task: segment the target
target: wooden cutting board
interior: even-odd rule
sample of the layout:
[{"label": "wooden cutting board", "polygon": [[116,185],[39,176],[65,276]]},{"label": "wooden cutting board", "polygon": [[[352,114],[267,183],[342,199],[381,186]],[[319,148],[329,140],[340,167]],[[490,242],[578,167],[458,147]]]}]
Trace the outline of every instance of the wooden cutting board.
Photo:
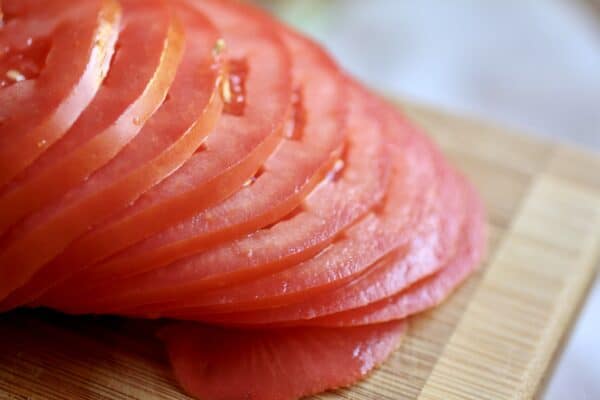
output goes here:
[{"label": "wooden cutting board", "polygon": [[[547,143],[421,107],[406,106],[407,112],[437,140],[446,153],[478,186],[487,204],[489,228],[489,252],[482,269],[440,308],[412,320],[406,337],[393,357],[367,380],[352,388],[320,395],[317,399],[428,399],[477,399],[530,398],[538,393],[549,376],[550,368],[586,294],[600,257],[600,156],[566,146]],[[0,317],[0,399],[104,399],[187,399],[173,381],[160,343],[153,337],[154,323],[105,317],[71,318],[48,312],[17,311]]]}]

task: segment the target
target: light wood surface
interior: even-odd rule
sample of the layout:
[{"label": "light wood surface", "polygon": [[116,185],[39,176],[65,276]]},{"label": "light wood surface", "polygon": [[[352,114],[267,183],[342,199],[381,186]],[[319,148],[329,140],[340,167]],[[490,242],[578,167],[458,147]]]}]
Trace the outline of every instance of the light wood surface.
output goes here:
[{"label": "light wood surface", "polygon": [[[539,394],[552,364],[584,298],[600,257],[600,157],[577,149],[547,143],[422,107],[406,106],[407,113],[434,137],[454,163],[469,175],[479,188],[486,202],[488,213],[489,247],[487,259],[481,269],[442,306],[411,321],[407,335],[391,359],[366,380],[352,388],[319,395],[315,399],[399,400],[404,399],[526,399]],[[47,312],[18,311],[0,317],[0,399],[84,399],[95,400],[118,399],[187,399],[173,381],[160,343],[153,337],[154,323],[107,318],[70,318]]]}]

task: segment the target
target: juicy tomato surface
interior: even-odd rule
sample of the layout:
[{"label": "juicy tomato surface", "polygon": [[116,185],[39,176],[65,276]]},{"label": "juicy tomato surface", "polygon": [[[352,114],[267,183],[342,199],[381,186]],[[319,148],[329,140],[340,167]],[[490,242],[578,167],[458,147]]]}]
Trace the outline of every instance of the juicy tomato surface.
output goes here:
[{"label": "juicy tomato surface", "polygon": [[176,378],[188,393],[201,399],[222,400],[251,398],[265,400],[292,400],[327,390],[347,386],[366,376],[372,369],[382,363],[398,345],[404,330],[402,321],[370,326],[340,329],[314,328],[302,328],[260,331],[227,330],[195,324],[175,324],[167,327],[161,332]]},{"label": "juicy tomato surface", "polygon": [[[126,0],[121,3],[123,10],[122,30],[116,44],[117,50],[107,75],[93,100],[63,137],[43,153],[37,160],[21,173],[0,192],[0,232],[33,211],[60,197],[69,189],[80,183],[92,173],[114,157],[140,130],[146,121],[161,104],[174,77],[179,63],[183,42],[183,33],[179,23],[165,3],[159,0],[144,1],[140,0]],[[153,20],[150,30],[147,20]]]},{"label": "juicy tomato surface", "polygon": [[416,131],[404,130],[406,122],[392,110],[390,116],[396,120],[386,136],[388,146],[393,147],[394,162],[391,185],[382,205],[377,207],[348,229],[324,250],[311,259],[252,281],[208,291],[180,291],[175,301],[158,306],[155,302],[135,311],[147,311],[149,315],[167,315],[182,308],[192,308],[210,313],[255,310],[290,304],[311,298],[317,294],[340,286],[363,273],[380,259],[399,249],[406,251],[413,231],[424,218],[428,218],[434,210],[439,192],[439,185],[435,185],[435,163],[437,153],[429,141]]},{"label": "juicy tomato surface", "polygon": [[187,393],[198,398],[290,400],[353,384],[385,360],[397,346],[407,318],[439,304],[473,272],[483,256],[485,241],[483,206],[472,185],[446,161],[430,140],[393,107],[349,78],[322,48],[257,8],[235,0],[0,0],[0,312],[21,306],[50,307],[66,313],[112,314],[138,318],[171,318],[151,326],[165,344],[175,377]]},{"label": "juicy tomato surface", "polygon": [[[172,300],[161,305],[157,300],[135,310],[143,315],[169,315],[184,308],[202,309],[205,313],[243,311],[287,305],[312,297],[319,293],[342,285],[361,274],[380,259],[400,248],[406,250],[414,228],[434,211],[439,185],[434,184],[436,175],[435,160],[437,154],[429,141],[411,128],[402,117],[391,111],[382,114],[389,119],[385,131],[385,142],[394,158],[391,184],[382,204],[378,205],[360,220],[340,232],[328,246],[315,256],[305,261],[286,266],[280,271],[267,270],[268,274],[249,282],[229,282],[228,286],[220,288],[205,288],[213,290],[196,290],[194,275],[184,268],[184,273],[174,274],[173,280],[185,280],[186,284],[174,286],[180,291],[171,293]],[[228,264],[210,264],[201,269],[189,268],[193,273],[200,274],[212,269],[221,274]],[[277,242],[272,252],[297,248]],[[171,283],[168,267],[160,278]],[[253,257],[257,249],[262,250],[265,245],[252,247]],[[309,240],[315,240],[318,235],[308,235]],[[282,226],[291,222],[293,218],[283,222]],[[129,302],[123,301],[120,306],[125,306]],[[130,287],[130,292],[138,292]]]},{"label": "juicy tomato surface", "polygon": [[84,294],[104,283],[160,267],[219,243],[236,238],[277,221],[293,210],[322,179],[341,152],[346,136],[347,86],[343,77],[331,59],[317,46],[288,31],[283,31],[284,42],[291,50],[293,65],[293,82],[297,94],[289,130],[274,153],[265,163],[258,177],[225,201],[133,247],[102,263],[85,269],[55,290],[59,293],[77,292]]},{"label": "juicy tomato surface", "polygon": [[107,73],[118,35],[122,11],[117,0],[94,0],[82,2],[75,2],[68,0],[3,0],[2,5],[2,19],[0,23],[0,188],[17,175],[65,133],[87,106],[95,95]]},{"label": "juicy tomato surface", "polygon": [[[218,31],[202,14],[181,5],[177,10],[177,15],[184,23],[187,38],[184,56],[168,95],[168,99],[144,126],[141,131],[115,158],[89,178],[86,182],[61,198],[52,209],[53,216],[63,224],[69,218],[69,225],[79,224],[89,225],[127,205],[175,170],[192,155],[215,125],[222,108],[221,98],[217,90],[221,75],[221,60],[213,55],[213,49],[219,37]],[[3,308],[8,309],[30,301],[49,287],[77,271],[76,266],[51,263],[38,271],[26,285],[12,293],[2,304]]]},{"label": "juicy tomato surface", "polygon": [[[124,12],[123,29],[117,42],[118,50],[109,72],[95,98],[63,138],[46,151],[24,174],[22,186],[17,180],[15,198],[8,194],[9,199],[2,209],[8,214],[15,208],[23,211],[40,200],[58,196],[66,189],[86,178],[89,174],[112,158],[142,127],[145,122],[161,104],[174,78],[182,51],[183,35],[181,25],[165,2],[158,0],[123,0],[122,4]],[[20,286],[43,265],[61,252],[70,242],[89,228],[91,223],[82,218],[63,216],[54,219],[53,209],[62,207],[58,205],[31,215],[10,230],[2,239],[0,246],[0,265],[6,265],[6,277],[0,285],[0,299],[5,297],[8,292]],[[149,29],[147,21],[154,21]]]},{"label": "juicy tomato surface", "polygon": [[373,103],[363,102],[359,91],[352,91],[348,129],[348,146],[346,167],[325,181],[309,196],[292,216],[272,226],[230,243],[226,243],[170,265],[125,279],[108,282],[92,291],[81,291],[77,297],[70,297],[68,291],[55,291],[40,299],[40,303],[74,312],[88,310],[98,312],[106,307],[119,309],[170,301],[188,296],[189,301],[200,292],[265,275],[310,258],[327,246],[346,228],[382,199],[388,186],[390,163],[385,149],[386,143],[383,138],[381,121],[371,116]]},{"label": "juicy tomato surface", "polygon": [[[296,325],[323,316],[359,308],[397,294],[416,282],[437,272],[456,256],[467,228],[465,219],[467,211],[466,193],[458,182],[460,179],[447,166],[442,166],[440,173],[445,174],[435,179],[443,185],[439,197],[446,201],[436,203],[437,209],[417,226],[411,236],[409,246],[389,255],[374,265],[364,274],[340,288],[325,292],[306,301],[283,307],[265,309],[256,311],[206,316],[202,318],[214,323],[239,325],[274,324]],[[176,318],[187,319],[196,319],[200,317],[189,310],[185,310]]]},{"label": "juicy tomato surface", "polygon": [[[438,305],[450,295],[475,269],[479,264],[484,253],[485,245],[484,241],[485,233],[482,204],[478,196],[470,185],[467,185],[469,212],[462,239],[456,254],[435,274],[420,281],[405,290],[373,303],[355,310],[350,310],[306,321],[305,325],[326,326],[354,326],[380,323],[386,321],[402,319],[421,312]],[[378,279],[382,276],[374,276],[370,279]]]},{"label": "juicy tomato surface", "polygon": [[218,122],[215,131],[209,135],[201,148],[183,165],[165,180],[149,190],[134,203],[73,242],[54,262],[69,265],[91,265],[127,247],[180,222],[219,202],[241,188],[244,182],[254,175],[282,139],[282,130],[291,105],[292,93],[290,55],[274,29],[244,14],[245,6],[241,4],[209,0],[201,2],[193,2],[194,6],[209,18],[221,32],[228,47],[228,56],[230,60],[230,77],[228,87],[241,87],[240,95],[235,97],[233,88],[225,97],[225,112]]}]

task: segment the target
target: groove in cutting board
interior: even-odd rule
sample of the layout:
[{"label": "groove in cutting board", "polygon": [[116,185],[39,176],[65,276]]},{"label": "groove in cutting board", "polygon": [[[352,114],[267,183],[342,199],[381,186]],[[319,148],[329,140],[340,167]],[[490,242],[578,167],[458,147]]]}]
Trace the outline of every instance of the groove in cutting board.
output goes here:
[{"label": "groove in cutting board", "polygon": [[[319,395],[314,399],[354,399],[359,400],[527,398],[534,394],[559,347],[560,339],[568,332],[574,312],[584,296],[599,257],[600,241],[600,156],[581,150],[508,133],[504,130],[418,106],[406,105],[408,115],[433,136],[453,162],[473,180],[483,195],[488,211],[489,251],[484,266],[441,307],[412,320],[405,338],[390,360],[365,381],[352,388]],[[69,318],[48,312],[17,311],[0,317],[0,400],[84,399],[95,400],[122,399],[187,399],[173,381],[160,343],[151,336],[157,323],[104,317]]]}]

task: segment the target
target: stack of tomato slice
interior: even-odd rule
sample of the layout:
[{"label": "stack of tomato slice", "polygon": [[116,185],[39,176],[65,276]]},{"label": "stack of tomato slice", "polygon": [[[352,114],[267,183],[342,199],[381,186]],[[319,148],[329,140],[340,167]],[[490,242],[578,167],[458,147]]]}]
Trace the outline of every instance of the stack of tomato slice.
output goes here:
[{"label": "stack of tomato slice", "polygon": [[391,353],[402,333],[403,319],[438,304],[473,271],[481,256],[484,241],[481,202],[469,183],[450,167],[432,143],[391,106],[346,76],[320,47],[253,7],[231,1],[205,0],[1,0],[0,5],[0,309],[7,310],[21,306],[47,306],[72,314],[98,313],[176,320],[161,331],[177,376],[188,393],[204,399],[291,399],[356,382]]}]

